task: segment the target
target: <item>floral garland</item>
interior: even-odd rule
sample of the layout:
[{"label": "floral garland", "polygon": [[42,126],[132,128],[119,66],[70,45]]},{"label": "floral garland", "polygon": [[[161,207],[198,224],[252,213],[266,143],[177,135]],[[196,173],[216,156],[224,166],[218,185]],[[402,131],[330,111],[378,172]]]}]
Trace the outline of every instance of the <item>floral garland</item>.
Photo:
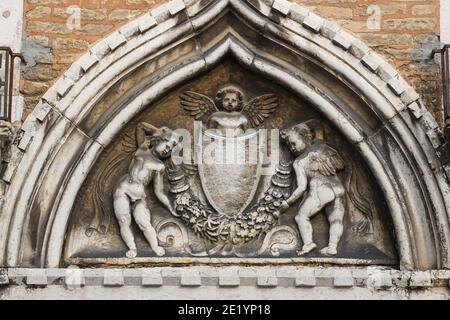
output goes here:
[{"label": "floral garland", "polygon": [[280,214],[279,208],[284,200],[290,196],[291,190],[291,164],[280,163],[276,169],[276,173],[272,178],[271,185],[265,193],[263,198],[248,210],[235,216],[231,216],[219,213],[202,203],[193,193],[184,176],[184,172],[182,168],[169,163],[166,167],[169,179],[170,187],[170,191],[175,194],[174,205],[176,213],[192,230],[196,234],[215,243],[222,244],[231,244],[236,245],[246,243],[256,238],[261,234],[266,232],[275,225]]}]

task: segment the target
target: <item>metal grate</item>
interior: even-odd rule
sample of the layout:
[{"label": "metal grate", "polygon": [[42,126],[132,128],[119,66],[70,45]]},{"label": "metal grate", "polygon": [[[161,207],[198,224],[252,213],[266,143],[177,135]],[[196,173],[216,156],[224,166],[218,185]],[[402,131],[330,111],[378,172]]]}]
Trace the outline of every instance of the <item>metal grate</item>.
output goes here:
[{"label": "metal grate", "polygon": [[445,45],[441,52],[442,73],[443,89],[443,98],[444,112],[446,127],[450,126],[450,45]]},{"label": "metal grate", "polygon": [[442,84],[442,93],[444,113],[445,124],[444,131],[444,141],[443,145],[439,149],[440,159],[443,165],[447,175],[449,183],[450,181],[450,45],[448,44],[441,47],[443,49],[433,50],[433,55],[439,53],[441,54],[441,62]]},{"label": "metal grate", "polygon": [[10,121],[11,117],[13,92],[14,84],[14,67],[15,59],[18,57],[23,60],[23,57],[19,54],[13,53],[11,49],[7,47],[0,47],[0,119],[3,120]]}]

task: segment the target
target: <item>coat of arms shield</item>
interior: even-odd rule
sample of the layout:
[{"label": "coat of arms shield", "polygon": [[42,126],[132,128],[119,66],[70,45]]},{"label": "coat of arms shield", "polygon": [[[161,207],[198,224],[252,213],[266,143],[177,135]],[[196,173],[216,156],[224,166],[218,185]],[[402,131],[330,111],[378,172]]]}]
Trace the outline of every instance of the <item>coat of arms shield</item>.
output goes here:
[{"label": "coat of arms shield", "polygon": [[197,155],[199,174],[203,190],[207,199],[213,208],[218,212],[233,216],[242,213],[251,202],[256,192],[260,180],[263,162],[263,152],[266,142],[263,136],[254,130],[248,134],[237,136],[225,136],[215,133],[210,130],[206,130],[196,151]]}]

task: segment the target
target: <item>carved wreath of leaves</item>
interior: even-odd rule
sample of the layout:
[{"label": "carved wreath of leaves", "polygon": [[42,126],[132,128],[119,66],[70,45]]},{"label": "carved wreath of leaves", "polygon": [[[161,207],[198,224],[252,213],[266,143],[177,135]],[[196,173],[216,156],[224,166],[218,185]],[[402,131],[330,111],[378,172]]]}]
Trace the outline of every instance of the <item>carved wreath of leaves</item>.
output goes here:
[{"label": "carved wreath of leaves", "polygon": [[212,211],[205,206],[194,196],[190,190],[177,196],[175,200],[176,211],[178,212],[185,223],[198,235],[215,243],[223,244],[227,243],[238,244],[242,244],[250,241],[269,229],[277,222],[279,214],[278,209],[282,202],[285,198],[282,193],[277,191],[276,188],[271,188],[265,193],[265,197],[258,202],[250,211],[232,217]]}]

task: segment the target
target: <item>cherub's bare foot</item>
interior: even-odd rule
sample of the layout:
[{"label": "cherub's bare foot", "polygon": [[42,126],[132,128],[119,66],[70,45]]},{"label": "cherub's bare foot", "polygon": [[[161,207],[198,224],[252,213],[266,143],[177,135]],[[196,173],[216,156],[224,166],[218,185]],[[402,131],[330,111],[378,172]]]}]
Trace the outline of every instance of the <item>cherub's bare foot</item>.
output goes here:
[{"label": "cherub's bare foot", "polygon": [[137,255],[137,249],[131,249],[126,252],[126,257],[129,258],[135,258]]},{"label": "cherub's bare foot", "polygon": [[334,246],[328,246],[320,250],[321,254],[329,256],[333,256],[337,254],[337,248]]},{"label": "cherub's bare foot", "polygon": [[297,255],[299,256],[304,255],[310,252],[316,248],[318,246],[315,243],[311,242],[311,243],[303,245],[303,246],[301,251],[297,251]]},{"label": "cherub's bare foot", "polygon": [[163,247],[159,246],[157,246],[157,247],[153,249],[156,255],[161,256],[165,255],[165,249]]}]

